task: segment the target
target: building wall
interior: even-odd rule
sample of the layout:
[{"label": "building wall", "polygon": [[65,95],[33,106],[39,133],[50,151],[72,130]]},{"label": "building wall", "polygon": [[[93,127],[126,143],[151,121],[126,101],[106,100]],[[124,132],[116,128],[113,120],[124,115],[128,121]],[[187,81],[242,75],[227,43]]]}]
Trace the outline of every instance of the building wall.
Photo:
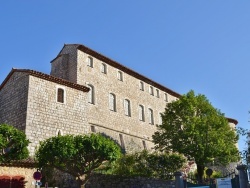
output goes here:
[{"label": "building wall", "polygon": [[[39,142],[40,141],[59,134],[59,130],[61,134],[86,134],[89,129],[86,112],[88,107],[86,101],[87,93],[79,90],[75,89],[36,77],[30,76],[29,86],[28,105],[27,109],[26,132],[27,137],[31,142],[29,148],[31,155],[34,154],[35,149]],[[58,88],[64,89],[65,96],[64,103],[57,102],[57,92]]]},{"label": "building wall", "polygon": [[[69,69],[73,69],[64,71],[76,72],[77,78],[76,83],[84,86],[92,85],[94,88],[94,104],[88,103],[88,121],[97,132],[103,132],[115,139],[119,143],[121,143],[121,136],[122,134],[126,149],[129,149],[130,145],[135,145],[141,148],[144,148],[143,141],[148,149],[153,147],[151,136],[156,130],[156,124],[161,124],[161,118],[160,113],[164,112],[166,105],[165,96],[165,91],[160,90],[159,88],[153,87],[154,95],[151,95],[149,91],[151,85],[142,80],[140,80],[112,66],[103,61],[92,56],[76,48],[76,45],[65,45],[59,55],[59,57],[52,61],[52,69],[51,74],[56,76],[55,69],[61,69],[62,65],[59,61],[60,55],[65,54],[69,54]],[[112,93],[116,95],[116,111],[109,110],[109,94]],[[129,100],[131,105],[131,116],[125,115],[124,104],[125,99]],[[144,113],[145,121],[139,121],[139,105],[144,105]],[[149,123],[149,108],[153,110],[154,121],[153,125]],[[167,93],[168,103],[177,98]],[[88,66],[88,57],[93,58],[93,67]],[[124,79],[121,82],[118,78],[118,71],[121,71]],[[106,64],[106,73],[102,73],[102,64]],[[140,81],[144,82],[144,91],[140,90]],[[74,81],[70,76],[67,80]],[[157,94],[156,90],[159,90],[159,98]]]},{"label": "building wall", "polygon": [[0,91],[0,121],[1,125],[3,123],[7,124],[12,125],[24,131],[25,130],[26,120],[27,101],[28,95],[29,78],[27,74],[22,73],[18,72],[13,73],[10,78],[3,88]]},{"label": "building wall", "polygon": [[17,176],[20,176],[25,178],[24,180],[25,184],[25,188],[33,188],[36,186],[31,183],[36,181],[33,178],[33,173],[36,172],[36,169],[32,168],[16,167],[5,166],[1,166],[0,169],[0,180],[2,176],[3,177],[6,177],[13,178]]}]

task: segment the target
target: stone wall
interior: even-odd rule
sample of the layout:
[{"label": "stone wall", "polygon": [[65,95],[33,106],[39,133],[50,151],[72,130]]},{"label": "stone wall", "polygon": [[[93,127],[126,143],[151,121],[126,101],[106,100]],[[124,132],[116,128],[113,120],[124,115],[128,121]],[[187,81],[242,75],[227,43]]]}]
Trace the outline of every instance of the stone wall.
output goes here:
[{"label": "stone wall", "polygon": [[27,101],[28,95],[29,77],[27,74],[18,72],[14,72],[16,73],[12,74],[8,81],[0,91],[0,121],[1,125],[3,123],[15,126],[17,128],[24,131],[25,129],[26,121]]},{"label": "stone wall", "polygon": [[[86,100],[87,96],[87,93],[82,91],[39,78],[30,75],[29,89],[28,102],[27,112],[26,129],[26,133],[27,137],[31,142],[29,149],[33,156],[36,147],[40,141],[44,140],[53,136],[68,134],[85,134],[89,132],[89,127],[87,119],[87,108],[88,108]],[[58,88],[62,88],[64,91],[64,103],[57,102],[57,92]]]},{"label": "stone wall", "polygon": [[0,179],[2,176],[6,176],[10,178],[17,176],[25,177],[24,181],[26,182],[25,184],[25,188],[34,188],[35,186],[31,183],[35,181],[33,178],[33,174],[36,170],[37,169],[29,168],[17,167],[1,166],[0,169]]},{"label": "stone wall", "polygon": [[111,175],[101,175],[95,174],[97,175],[92,176],[88,183],[84,186],[87,188],[174,188],[175,186],[175,181],[160,180],[156,179],[146,178],[140,177],[130,178],[122,177]]},{"label": "stone wall", "polygon": [[[130,150],[131,143],[135,147],[151,149],[153,146],[151,135],[156,131],[156,124],[161,124],[161,118],[160,114],[165,110],[166,104],[165,94],[167,94],[168,102],[176,99],[176,97],[167,93],[159,88],[153,87],[154,96],[149,91],[151,84],[147,83],[143,80],[140,80],[122,70],[118,69],[95,57],[91,56],[93,59],[93,67],[87,66],[87,60],[90,55],[80,50],[78,50],[77,45],[65,45],[56,59],[52,61],[52,70],[62,69],[63,62],[59,62],[60,55],[67,54],[69,55],[69,69],[64,71],[74,72],[77,79],[75,83],[86,86],[90,84],[94,87],[94,104],[88,103],[88,107],[89,109],[87,113],[88,121],[96,131],[104,133],[115,139],[119,143],[121,143],[121,136],[124,141],[126,150]],[[116,95],[116,111],[109,110],[109,94],[112,93]],[[125,115],[124,106],[124,101],[125,99],[129,100],[131,105],[131,116]],[[139,105],[143,105],[144,109],[144,114],[145,120],[143,121],[139,120]],[[153,110],[154,123],[150,125],[149,118],[149,108]],[[121,82],[118,78],[118,71],[121,71],[123,75],[123,79]],[[107,70],[104,74],[102,70],[102,64],[105,64]],[[140,82],[142,81],[144,85],[144,90],[140,90]],[[74,81],[70,75],[67,80]],[[159,96],[157,96],[156,90],[159,90]],[[55,70],[50,73],[56,75]]]}]

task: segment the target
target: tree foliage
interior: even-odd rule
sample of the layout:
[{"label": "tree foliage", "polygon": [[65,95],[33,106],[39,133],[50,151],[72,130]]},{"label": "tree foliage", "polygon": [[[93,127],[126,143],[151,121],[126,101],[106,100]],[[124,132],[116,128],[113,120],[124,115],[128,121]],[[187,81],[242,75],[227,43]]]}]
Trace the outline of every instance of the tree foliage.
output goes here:
[{"label": "tree foliage", "polygon": [[172,177],[173,173],[181,169],[186,161],[185,157],[181,156],[183,155],[175,154],[158,153],[156,152],[152,153],[148,153],[145,149],[144,151],[135,153],[133,154],[127,154],[122,157],[115,162],[113,169],[113,174],[125,176],[131,176],[150,177],[164,179],[168,179]]},{"label": "tree foliage", "polygon": [[54,137],[48,139],[40,143],[40,146],[36,152],[36,158],[38,161],[40,167],[47,167],[45,166],[53,167],[64,172],[68,173],[77,178],[80,186],[86,184],[92,172],[105,162],[108,161],[113,161],[117,159],[121,154],[120,147],[111,140],[102,136],[99,134],[92,134],[90,135],[80,135],[72,136],[74,135],[69,135]]},{"label": "tree foliage", "polygon": [[158,131],[153,136],[153,140],[156,145],[156,149],[168,152],[177,152],[191,159],[194,159],[197,165],[198,175],[199,180],[202,177],[205,165],[214,161],[218,161],[222,164],[226,164],[237,161],[239,158],[238,150],[236,144],[238,140],[238,136],[233,128],[229,126],[228,121],[218,109],[214,108],[204,95],[195,95],[194,91],[190,91],[185,95],[181,96],[179,100],[167,104],[165,111],[162,115],[162,125],[158,125]]},{"label": "tree foliage", "polygon": [[26,138],[26,137],[25,133],[17,129],[12,126],[5,124],[0,124],[0,162],[3,163],[9,162],[13,160],[19,160],[27,158],[29,155],[29,153],[27,147],[29,143],[29,142]]}]

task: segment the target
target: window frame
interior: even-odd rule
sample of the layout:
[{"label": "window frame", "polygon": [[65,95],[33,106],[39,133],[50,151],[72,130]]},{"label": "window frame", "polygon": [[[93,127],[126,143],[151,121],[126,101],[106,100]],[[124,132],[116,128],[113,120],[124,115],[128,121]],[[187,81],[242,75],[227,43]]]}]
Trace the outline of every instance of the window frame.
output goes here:
[{"label": "window frame", "polygon": [[118,80],[123,82],[124,78],[123,80],[123,72],[119,70],[118,69],[117,75],[118,73]]},{"label": "window frame", "polygon": [[149,86],[149,91],[150,95],[154,96],[154,90],[153,86]]},{"label": "window frame", "polygon": [[90,89],[88,95],[88,103],[93,104],[95,104],[95,89],[93,85],[91,84],[87,84],[87,85]]},{"label": "window frame", "polygon": [[[109,109],[114,112],[116,112],[117,111],[116,106],[116,95],[113,93],[109,93]],[[112,97],[114,98],[111,98]]]},{"label": "window frame", "polygon": [[153,110],[150,108],[148,108],[149,118],[149,124],[154,125],[154,117]]},{"label": "window frame", "polygon": [[131,103],[129,99],[124,99],[124,111],[126,116],[131,117]]},{"label": "window frame", "polygon": [[[66,104],[66,91],[65,87],[60,86],[56,86],[56,102],[62,104]],[[62,98],[59,96],[61,94],[58,92],[62,91]],[[61,100],[59,99],[61,98]]]},{"label": "window frame", "polygon": [[139,82],[139,87],[141,91],[144,91],[144,82],[142,81]]},{"label": "window frame", "polygon": [[168,102],[168,94],[166,93],[164,93],[164,101]]},{"label": "window frame", "polygon": [[107,65],[105,63],[101,63],[101,73],[106,74],[107,74]]},{"label": "window frame", "polygon": [[144,106],[143,105],[139,105],[138,107],[139,115],[139,120],[145,122],[145,113]]},{"label": "window frame", "polygon": [[93,67],[93,57],[89,56],[87,58],[87,66],[91,67],[92,69]]},{"label": "window frame", "polygon": [[159,98],[160,98],[160,93],[159,89],[156,89],[156,97]]}]

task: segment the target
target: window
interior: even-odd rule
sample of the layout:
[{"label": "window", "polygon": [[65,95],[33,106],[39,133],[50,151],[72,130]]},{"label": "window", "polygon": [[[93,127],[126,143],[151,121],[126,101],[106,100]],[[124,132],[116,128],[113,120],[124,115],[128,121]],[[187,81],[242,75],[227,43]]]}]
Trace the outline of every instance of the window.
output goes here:
[{"label": "window", "polygon": [[167,103],[168,101],[168,96],[166,92],[164,95],[164,99]]},{"label": "window", "polygon": [[144,84],[141,80],[139,86],[141,91],[144,91]]},{"label": "window", "polygon": [[111,111],[116,111],[116,96],[112,93],[110,93],[109,96],[109,107]]},{"label": "window", "polygon": [[57,137],[58,136],[62,136],[63,135],[62,131],[58,129],[56,132]]},{"label": "window", "polygon": [[124,141],[123,136],[122,134],[119,134],[120,142],[122,150],[123,149],[125,149],[125,145]]},{"label": "window", "polygon": [[118,71],[118,80],[123,81],[123,73],[120,71]]},{"label": "window", "polygon": [[95,100],[94,96],[95,98],[94,91],[94,86],[89,84],[88,83],[88,88],[89,86],[90,90],[88,94],[88,102],[91,104],[95,104],[95,101],[94,98]]},{"label": "window", "polygon": [[91,126],[91,132],[95,133],[96,131],[95,126]]},{"label": "window", "polygon": [[150,95],[154,95],[154,91],[152,85],[151,87],[150,85],[149,90]]},{"label": "window", "polygon": [[160,97],[159,92],[158,88],[157,90],[156,88],[156,97],[159,98]]},{"label": "window", "polygon": [[148,110],[149,112],[149,123],[153,125],[154,123],[153,110],[149,108]]},{"label": "window", "polygon": [[131,108],[130,101],[127,99],[124,100],[124,105],[125,115],[130,117],[131,115]]},{"label": "window", "polygon": [[57,91],[57,102],[64,103],[64,96],[65,98],[64,93],[64,89],[60,88],[58,88]]},{"label": "window", "polygon": [[90,67],[93,67],[93,58],[92,57],[88,57],[87,61],[87,65]]},{"label": "window", "polygon": [[148,150],[147,149],[146,143],[143,139],[142,142],[144,150]]},{"label": "window", "polygon": [[143,105],[139,105],[139,120],[141,121],[145,121],[144,110],[144,106]]},{"label": "window", "polygon": [[159,114],[159,123],[161,126],[162,122],[162,117],[160,112]]},{"label": "window", "polygon": [[101,72],[105,74],[107,74],[107,65],[103,63],[101,65]]}]

